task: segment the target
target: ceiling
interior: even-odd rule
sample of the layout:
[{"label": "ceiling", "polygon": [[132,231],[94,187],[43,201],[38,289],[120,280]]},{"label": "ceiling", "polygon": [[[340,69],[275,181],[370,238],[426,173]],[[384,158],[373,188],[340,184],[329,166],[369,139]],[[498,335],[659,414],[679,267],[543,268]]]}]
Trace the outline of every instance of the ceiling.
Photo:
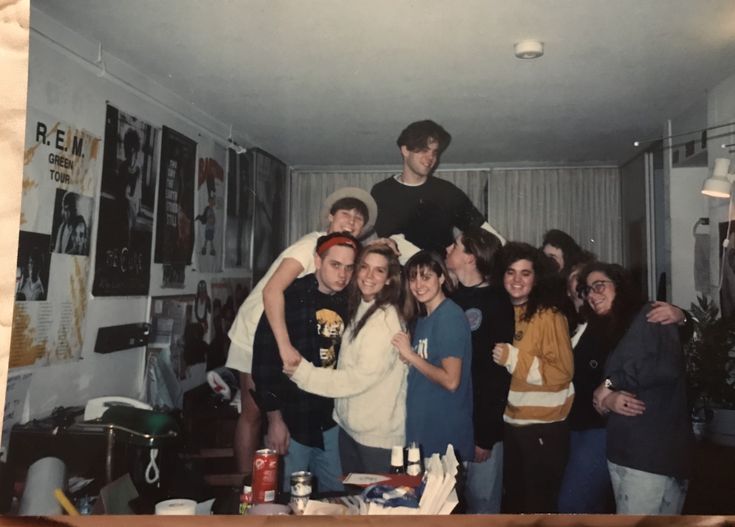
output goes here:
[{"label": "ceiling", "polygon": [[[94,42],[232,128],[250,144],[262,147],[293,166],[398,164],[400,157],[394,141],[403,127],[411,121],[430,118],[444,125],[454,138],[442,161],[453,164],[512,163],[622,163],[635,154],[632,139],[660,135],[664,122],[706,97],[706,90],[735,72],[735,0],[353,0],[32,0],[32,5]],[[513,56],[513,43],[530,37],[545,42],[546,54],[538,60],[519,60]]]}]

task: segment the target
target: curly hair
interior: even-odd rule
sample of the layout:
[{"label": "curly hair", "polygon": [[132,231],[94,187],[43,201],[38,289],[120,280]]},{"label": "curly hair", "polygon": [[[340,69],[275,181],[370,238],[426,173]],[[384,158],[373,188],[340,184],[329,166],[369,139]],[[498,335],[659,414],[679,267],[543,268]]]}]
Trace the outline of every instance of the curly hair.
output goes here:
[{"label": "curly hair", "polygon": [[585,265],[579,273],[577,289],[578,293],[582,295],[587,291],[587,280],[589,275],[595,272],[601,273],[614,283],[615,294],[610,311],[604,315],[597,315],[586,302],[582,309],[584,317],[588,320],[592,327],[599,331],[605,338],[606,345],[612,350],[628,329],[633,319],[645,302],[642,292],[635,284],[631,273],[620,265],[602,262],[592,262]]},{"label": "curly hair", "polygon": [[400,313],[400,304],[402,292],[401,266],[393,250],[387,244],[375,244],[366,246],[359,254],[355,266],[355,270],[349,287],[348,300],[348,323],[352,322],[355,318],[362,299],[362,294],[357,284],[357,278],[361,267],[368,255],[377,254],[384,257],[387,262],[387,280],[383,288],[377,293],[374,303],[356,323],[351,334],[351,341],[355,338],[369,319],[377,310],[389,305],[395,306]]},{"label": "curly hair", "polygon": [[526,306],[522,319],[528,321],[540,310],[549,309],[560,311],[564,301],[564,291],[553,266],[553,262],[540,250],[526,243],[518,242],[510,242],[501,249],[497,279],[499,283],[503,283],[503,277],[512,264],[520,260],[527,260],[531,262],[534,273],[534,282]]}]

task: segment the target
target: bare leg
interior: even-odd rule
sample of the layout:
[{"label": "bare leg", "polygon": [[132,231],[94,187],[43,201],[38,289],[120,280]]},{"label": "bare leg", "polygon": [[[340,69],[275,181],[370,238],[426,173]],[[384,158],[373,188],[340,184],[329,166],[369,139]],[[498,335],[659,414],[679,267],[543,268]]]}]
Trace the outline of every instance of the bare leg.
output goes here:
[{"label": "bare leg", "polygon": [[234,443],[234,452],[236,460],[238,472],[242,474],[250,474],[252,471],[252,464],[254,453],[260,446],[261,428],[261,413],[252,396],[249,389],[254,389],[254,385],[251,374],[241,372],[240,377],[242,410],[238,419],[235,430]]}]

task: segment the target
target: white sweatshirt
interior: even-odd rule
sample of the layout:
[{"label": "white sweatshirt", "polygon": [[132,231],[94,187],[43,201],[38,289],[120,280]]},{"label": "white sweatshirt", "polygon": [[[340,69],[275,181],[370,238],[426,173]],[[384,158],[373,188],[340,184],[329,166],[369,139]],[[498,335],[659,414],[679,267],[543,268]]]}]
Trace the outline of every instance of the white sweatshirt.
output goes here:
[{"label": "white sweatshirt", "polygon": [[302,389],[318,395],[335,398],[334,420],[358,443],[370,447],[389,449],[395,445],[404,445],[405,439],[407,365],[400,361],[398,352],[391,344],[392,337],[402,329],[395,306],[386,306],[373,313],[355,339],[351,339],[354,323],[359,320],[372,304],[362,301],[354,320],[346,330],[342,338],[337,368],[333,370],[315,367],[303,359],[291,379]]}]

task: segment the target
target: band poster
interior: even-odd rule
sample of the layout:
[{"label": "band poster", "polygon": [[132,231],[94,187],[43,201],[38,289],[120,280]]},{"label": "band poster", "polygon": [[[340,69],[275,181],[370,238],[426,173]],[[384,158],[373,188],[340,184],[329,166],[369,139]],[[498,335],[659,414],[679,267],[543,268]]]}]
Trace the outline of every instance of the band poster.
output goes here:
[{"label": "band poster", "polygon": [[93,228],[94,202],[101,140],[90,133],[59,120],[36,108],[28,107],[27,118],[18,256],[17,263],[13,325],[10,347],[9,368],[46,365],[79,358],[82,350],[88,294],[89,258],[89,239]]},{"label": "band poster", "polygon": [[194,194],[196,159],[196,142],[170,128],[164,126],[162,136],[156,233],[156,243],[154,257],[155,263],[172,264],[191,264],[194,236]]},{"label": "band poster", "polygon": [[255,192],[254,187],[253,173],[250,166],[250,156],[246,153],[237,154],[234,149],[228,149],[227,195],[227,207],[225,268],[251,268],[251,250]]},{"label": "band poster", "polygon": [[156,176],[155,166],[157,129],[133,116],[107,104],[106,118],[104,156],[102,169],[99,226],[97,238],[93,295],[98,296],[142,296],[148,294],[150,278],[150,257],[152,241],[153,217]]},{"label": "band poster", "polygon": [[196,237],[195,253],[197,257],[197,269],[201,272],[222,272],[225,207],[224,195],[225,197],[224,169],[226,161],[226,148],[217,144],[202,142],[199,146],[199,151],[197,185],[197,204],[195,220]]}]

